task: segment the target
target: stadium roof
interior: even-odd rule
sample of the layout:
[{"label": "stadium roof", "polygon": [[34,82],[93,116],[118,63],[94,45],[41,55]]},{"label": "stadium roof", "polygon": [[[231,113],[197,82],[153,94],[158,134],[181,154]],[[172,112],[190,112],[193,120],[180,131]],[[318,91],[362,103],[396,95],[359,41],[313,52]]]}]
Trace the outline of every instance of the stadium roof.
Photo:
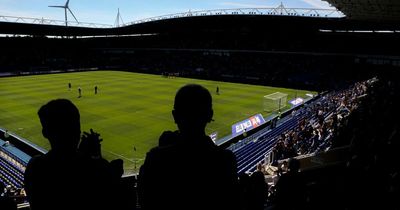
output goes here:
[{"label": "stadium roof", "polygon": [[15,35],[48,36],[75,36],[79,37],[90,36],[120,36],[122,35],[135,36],[165,34],[173,35],[206,34],[223,34],[227,36],[242,34],[261,34],[265,33],[272,34],[296,34],[297,36],[309,34],[315,34],[321,30],[326,31],[389,31],[396,32],[400,31],[400,26],[396,22],[388,21],[359,20],[344,18],[328,18],[314,17],[292,16],[266,15],[217,15],[213,16],[196,16],[157,20],[114,28],[94,28],[70,26],[47,25],[23,23],[18,23],[0,22],[0,35]]},{"label": "stadium roof", "polygon": [[339,10],[344,13],[347,17],[351,19],[380,21],[391,22],[400,21],[400,1],[396,0],[323,0],[328,2],[334,6]]}]

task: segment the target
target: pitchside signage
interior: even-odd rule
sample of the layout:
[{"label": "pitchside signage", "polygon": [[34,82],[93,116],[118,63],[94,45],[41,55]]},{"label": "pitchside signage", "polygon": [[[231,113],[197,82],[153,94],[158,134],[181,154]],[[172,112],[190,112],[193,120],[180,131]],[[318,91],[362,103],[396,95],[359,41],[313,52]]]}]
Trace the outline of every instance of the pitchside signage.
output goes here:
[{"label": "pitchside signage", "polygon": [[214,141],[214,144],[217,139],[218,137],[218,132],[213,132],[213,133],[208,136]]},{"label": "pitchside signage", "polygon": [[253,129],[259,126],[264,123],[266,122],[261,114],[257,114],[245,120],[240,122],[233,125],[232,126],[232,135],[234,135],[234,136]]},{"label": "pitchside signage", "polygon": [[298,105],[303,104],[304,100],[304,99],[299,97],[299,98],[294,99],[289,101],[289,103],[293,105],[293,106],[297,106]]}]

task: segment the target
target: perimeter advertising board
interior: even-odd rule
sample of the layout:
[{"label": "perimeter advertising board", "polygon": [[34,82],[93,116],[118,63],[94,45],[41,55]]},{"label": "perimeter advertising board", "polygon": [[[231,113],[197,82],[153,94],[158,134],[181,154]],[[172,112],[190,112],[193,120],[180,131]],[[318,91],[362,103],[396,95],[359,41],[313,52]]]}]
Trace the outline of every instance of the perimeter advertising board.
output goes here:
[{"label": "perimeter advertising board", "polygon": [[260,114],[258,114],[240,122],[236,123],[233,125],[232,126],[232,134],[233,136],[238,135],[244,132],[246,132],[255,128],[265,123],[265,121],[262,115]]}]

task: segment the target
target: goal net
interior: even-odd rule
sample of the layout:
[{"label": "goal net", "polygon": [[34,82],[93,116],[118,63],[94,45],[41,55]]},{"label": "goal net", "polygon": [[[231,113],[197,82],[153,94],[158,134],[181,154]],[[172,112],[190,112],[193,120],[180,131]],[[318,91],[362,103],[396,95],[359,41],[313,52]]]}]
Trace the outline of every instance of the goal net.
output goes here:
[{"label": "goal net", "polygon": [[264,111],[270,112],[274,112],[275,111],[280,110],[286,106],[287,102],[287,98],[288,94],[280,93],[281,92],[276,92],[271,94],[263,96],[263,105]]}]

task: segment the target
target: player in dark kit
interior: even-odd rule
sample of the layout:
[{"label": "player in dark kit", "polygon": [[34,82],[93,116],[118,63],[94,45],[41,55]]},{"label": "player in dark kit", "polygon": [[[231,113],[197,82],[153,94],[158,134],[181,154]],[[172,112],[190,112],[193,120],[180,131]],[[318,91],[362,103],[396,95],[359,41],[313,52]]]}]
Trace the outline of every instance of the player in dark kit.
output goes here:
[{"label": "player in dark kit", "polygon": [[219,87],[217,86],[216,90],[216,94],[219,95]]},{"label": "player in dark kit", "polygon": [[79,94],[78,98],[82,97],[82,91],[80,87],[78,87],[78,94]]},{"label": "player in dark kit", "polygon": [[70,91],[72,87],[71,83],[68,83],[68,87]]},{"label": "player in dark kit", "polygon": [[96,85],[94,88],[95,94],[99,93],[98,92],[98,87]]}]

